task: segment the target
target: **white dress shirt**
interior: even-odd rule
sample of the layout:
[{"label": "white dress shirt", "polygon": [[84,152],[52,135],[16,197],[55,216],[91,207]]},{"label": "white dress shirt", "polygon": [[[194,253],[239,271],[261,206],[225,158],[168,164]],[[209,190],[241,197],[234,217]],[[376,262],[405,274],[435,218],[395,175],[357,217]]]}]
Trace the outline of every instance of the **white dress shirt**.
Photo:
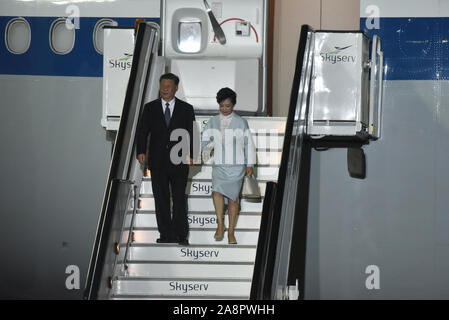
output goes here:
[{"label": "white dress shirt", "polygon": [[[169,102],[167,103],[169,103],[170,117],[174,116],[173,115],[174,108],[175,102],[175,98],[174,98]],[[162,111],[164,115],[165,113],[166,105],[167,101],[165,101],[165,100],[161,98],[162,107]]]},{"label": "white dress shirt", "polygon": [[220,114],[220,121],[222,134],[223,136],[225,135],[225,131],[229,126],[232,120],[233,115],[233,111],[232,113],[226,116],[221,113]]}]

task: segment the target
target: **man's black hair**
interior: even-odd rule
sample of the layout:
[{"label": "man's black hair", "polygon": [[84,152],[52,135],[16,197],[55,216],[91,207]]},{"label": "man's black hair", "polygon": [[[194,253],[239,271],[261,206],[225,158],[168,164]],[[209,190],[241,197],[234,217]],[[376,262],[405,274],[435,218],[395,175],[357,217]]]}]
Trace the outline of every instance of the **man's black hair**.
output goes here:
[{"label": "man's black hair", "polygon": [[176,86],[178,86],[180,79],[179,81],[179,77],[172,73],[166,73],[161,76],[159,81],[162,82],[162,80],[166,79],[167,80],[173,80]]}]

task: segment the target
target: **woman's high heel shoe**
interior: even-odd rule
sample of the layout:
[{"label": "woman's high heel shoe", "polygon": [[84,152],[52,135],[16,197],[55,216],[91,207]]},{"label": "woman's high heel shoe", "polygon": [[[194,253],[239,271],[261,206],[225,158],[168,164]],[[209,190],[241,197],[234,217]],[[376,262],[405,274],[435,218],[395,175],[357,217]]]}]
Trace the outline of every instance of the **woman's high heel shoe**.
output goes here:
[{"label": "woman's high heel shoe", "polygon": [[228,232],[228,244],[237,244],[237,242],[233,232],[231,233]]},{"label": "woman's high heel shoe", "polygon": [[222,232],[219,232],[219,231],[218,227],[214,236],[215,241],[222,241],[224,237],[225,228],[223,228]]}]

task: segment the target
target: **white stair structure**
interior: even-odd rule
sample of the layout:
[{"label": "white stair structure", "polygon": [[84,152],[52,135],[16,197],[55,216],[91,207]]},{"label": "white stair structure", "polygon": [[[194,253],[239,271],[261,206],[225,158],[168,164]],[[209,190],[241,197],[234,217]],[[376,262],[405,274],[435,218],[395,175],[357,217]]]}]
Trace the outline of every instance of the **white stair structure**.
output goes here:
[{"label": "white stair structure", "polygon": [[[127,214],[115,268],[111,299],[249,299],[258,239],[266,181],[277,181],[282,149],[286,118],[247,117],[257,150],[258,161],[255,170],[263,199],[259,203],[242,197],[240,212],[236,227],[237,245],[228,245],[226,232],[223,241],[215,241],[213,237],[217,226],[215,213],[211,196],[211,173],[212,169],[210,165],[195,165],[191,167],[187,189],[188,198],[189,240],[190,246],[183,246],[176,244],[157,244],[156,240],[159,236],[156,223],[155,210],[150,176],[143,179],[140,191],[140,204],[134,219],[133,230],[133,240],[128,249],[127,268],[124,268],[124,258],[132,217],[132,210]],[[197,117],[197,121],[204,124],[210,117]],[[226,212],[224,224],[228,225],[228,218]]]}]

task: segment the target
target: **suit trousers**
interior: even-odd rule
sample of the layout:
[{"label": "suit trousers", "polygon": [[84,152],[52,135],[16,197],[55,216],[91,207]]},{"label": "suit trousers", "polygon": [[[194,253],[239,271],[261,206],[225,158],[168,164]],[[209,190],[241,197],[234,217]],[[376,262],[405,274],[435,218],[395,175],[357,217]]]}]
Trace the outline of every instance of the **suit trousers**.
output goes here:
[{"label": "suit trousers", "polygon": [[[188,174],[188,167],[184,170],[180,170],[174,166],[169,166],[165,168],[151,170],[152,185],[156,211],[156,216],[158,228],[161,238],[175,240],[179,238],[183,239],[187,237],[189,229],[187,214],[187,202],[186,189]],[[173,211],[170,207],[170,190],[171,188]]]}]

